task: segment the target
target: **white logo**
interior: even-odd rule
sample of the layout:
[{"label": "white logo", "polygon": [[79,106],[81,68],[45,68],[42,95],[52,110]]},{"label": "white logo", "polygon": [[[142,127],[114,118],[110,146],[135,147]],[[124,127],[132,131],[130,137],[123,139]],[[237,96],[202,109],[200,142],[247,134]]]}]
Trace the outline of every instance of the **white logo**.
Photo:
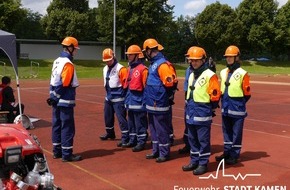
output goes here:
[{"label": "white logo", "polygon": [[139,77],[140,73],[137,69],[134,74],[135,79],[136,78]]},{"label": "white logo", "polygon": [[216,171],[215,175],[211,174],[209,176],[205,177],[199,177],[199,179],[208,179],[212,178],[214,179],[218,179],[219,171],[219,170],[222,164],[222,177],[231,177],[235,179],[236,180],[238,180],[240,178],[243,180],[245,180],[246,177],[258,177],[262,175],[260,174],[247,174],[243,175],[240,173],[236,176],[232,174],[225,174],[225,163],[224,158],[219,164]]},{"label": "white logo", "polygon": [[153,70],[154,72],[157,67],[157,64],[155,64],[157,63],[153,64],[151,68],[152,68],[152,72]]}]

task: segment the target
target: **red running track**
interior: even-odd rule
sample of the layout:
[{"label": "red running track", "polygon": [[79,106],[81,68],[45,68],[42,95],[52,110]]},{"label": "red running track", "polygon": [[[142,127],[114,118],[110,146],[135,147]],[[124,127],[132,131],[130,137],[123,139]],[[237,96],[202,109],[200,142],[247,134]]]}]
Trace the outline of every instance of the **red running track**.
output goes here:
[{"label": "red running track", "polygon": [[[79,81],[81,85],[77,90],[77,105],[75,109],[76,133],[74,147],[74,153],[83,155],[84,161],[69,163],[64,163],[60,160],[52,160],[51,130],[51,108],[45,104],[48,96],[48,87],[49,81],[41,81],[33,79],[20,81],[21,93],[21,100],[26,105],[25,114],[41,120],[34,123],[35,129],[29,131],[39,137],[51,170],[55,177],[55,183],[65,190],[144,190],[165,190],[169,189],[190,190],[285,190],[290,187],[290,164],[289,160],[290,154],[290,76],[273,76],[255,75],[251,76],[252,84],[252,97],[247,106],[249,116],[246,118],[242,151],[240,162],[234,166],[220,167],[217,173],[218,163],[214,160],[215,156],[221,154],[223,150],[223,142],[220,109],[213,121],[211,134],[212,150],[209,166],[209,172],[201,176],[208,179],[202,179],[189,172],[182,172],[181,166],[189,163],[189,155],[178,155],[178,149],[183,147],[182,137],[184,128],[183,118],[184,96],[182,89],[183,81],[180,81],[180,90],[176,95],[176,103],[173,108],[173,120],[175,139],[174,145],[171,149],[171,160],[164,163],[157,163],[153,160],[146,160],[144,155],[151,153],[149,141],[145,150],[137,153],[132,152],[131,149],[118,148],[116,145],[119,139],[112,141],[100,141],[98,136],[104,133],[103,105],[104,99],[104,90],[101,79],[84,79]],[[120,138],[119,126],[115,126],[117,137]]]}]

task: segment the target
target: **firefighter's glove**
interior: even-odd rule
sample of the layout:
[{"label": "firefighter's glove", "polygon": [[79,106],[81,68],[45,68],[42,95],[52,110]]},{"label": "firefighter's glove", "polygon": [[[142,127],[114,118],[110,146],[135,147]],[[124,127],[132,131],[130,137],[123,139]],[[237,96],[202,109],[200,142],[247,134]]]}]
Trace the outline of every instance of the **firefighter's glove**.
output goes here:
[{"label": "firefighter's glove", "polygon": [[57,103],[54,99],[50,98],[49,97],[46,101],[49,106],[53,106],[57,104]]}]

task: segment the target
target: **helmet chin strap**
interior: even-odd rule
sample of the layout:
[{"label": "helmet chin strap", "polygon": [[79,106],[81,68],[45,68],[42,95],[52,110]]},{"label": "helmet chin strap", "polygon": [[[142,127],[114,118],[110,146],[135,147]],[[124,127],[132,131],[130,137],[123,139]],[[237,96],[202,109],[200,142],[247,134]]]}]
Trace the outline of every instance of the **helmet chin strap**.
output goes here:
[{"label": "helmet chin strap", "polygon": [[139,59],[135,59],[138,58],[138,54],[135,54],[134,59],[128,63],[131,64],[138,60]]},{"label": "helmet chin strap", "polygon": [[[67,46],[66,49],[70,54],[73,58],[73,51],[75,50],[74,46]],[[72,51],[68,48],[71,47],[72,47]]]},{"label": "helmet chin strap", "polygon": [[150,50],[150,54],[147,54],[147,49],[145,55],[149,61],[150,60],[152,59],[152,54],[153,52],[151,48]]}]

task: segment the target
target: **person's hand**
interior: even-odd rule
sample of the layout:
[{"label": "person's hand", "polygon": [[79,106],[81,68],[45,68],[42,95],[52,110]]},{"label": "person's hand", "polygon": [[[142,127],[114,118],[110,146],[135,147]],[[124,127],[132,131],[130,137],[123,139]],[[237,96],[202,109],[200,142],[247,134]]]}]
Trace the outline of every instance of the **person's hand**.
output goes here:
[{"label": "person's hand", "polygon": [[49,106],[52,106],[57,104],[57,103],[54,99],[50,98],[49,97],[46,101]]}]

